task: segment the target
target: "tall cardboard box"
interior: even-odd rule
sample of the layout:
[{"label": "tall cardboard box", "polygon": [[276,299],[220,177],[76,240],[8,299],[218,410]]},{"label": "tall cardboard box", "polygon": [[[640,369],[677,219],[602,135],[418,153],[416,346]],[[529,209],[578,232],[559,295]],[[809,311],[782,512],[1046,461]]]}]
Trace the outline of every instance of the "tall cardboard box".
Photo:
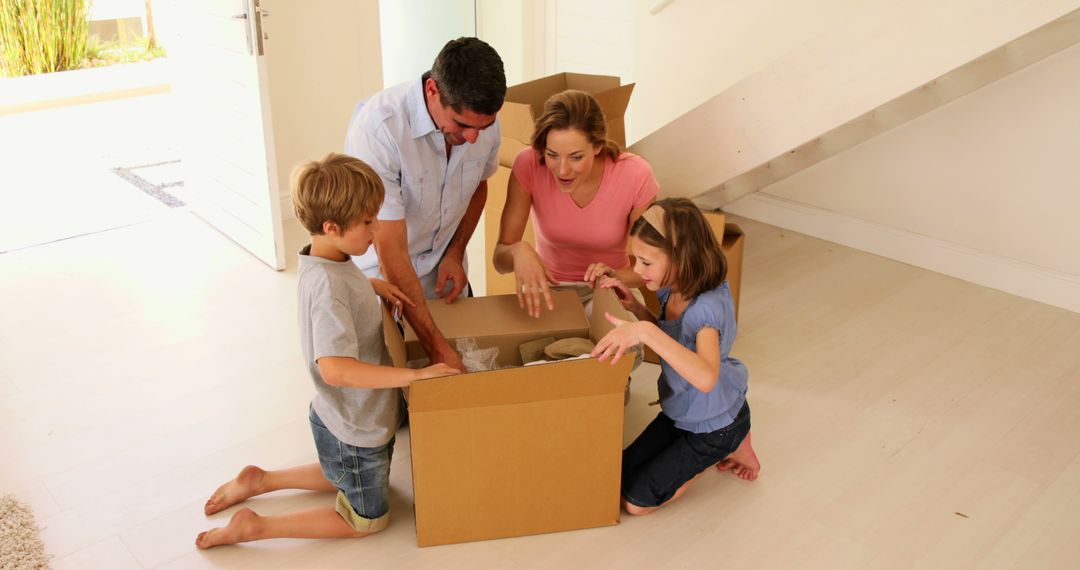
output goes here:
[{"label": "tall cardboard box", "polygon": [[[556,309],[535,320],[519,308],[515,294],[461,299],[452,304],[430,303],[432,316],[450,343],[461,337],[474,338],[481,348],[500,347],[499,364],[510,368],[418,381],[409,386],[408,397],[417,540],[420,547],[612,525],[619,521],[624,389],[633,359],[624,357],[616,366],[590,358],[523,367],[517,347],[523,342],[547,336],[600,338],[613,327],[604,318],[588,323],[575,292],[556,292]],[[411,329],[403,340],[391,321],[384,328],[396,364],[423,353]],[[598,309],[626,315],[610,291],[598,291],[595,297]]]},{"label": "tall cardboard box", "polygon": [[[507,187],[513,162],[520,150],[529,146],[536,118],[542,111],[544,102],[552,95],[567,89],[575,89],[592,93],[604,111],[609,138],[625,147],[625,130],[624,117],[634,85],[620,85],[619,77],[569,73],[561,73],[517,85],[508,88],[504,104],[498,115],[502,138],[499,153],[500,169],[488,181],[488,194],[485,210],[485,263],[487,267],[486,292],[490,295],[514,293],[516,284],[512,274],[500,275],[490,264],[497,243],[501,214],[505,203]],[[531,221],[524,232],[523,240],[533,243],[534,236]]]}]

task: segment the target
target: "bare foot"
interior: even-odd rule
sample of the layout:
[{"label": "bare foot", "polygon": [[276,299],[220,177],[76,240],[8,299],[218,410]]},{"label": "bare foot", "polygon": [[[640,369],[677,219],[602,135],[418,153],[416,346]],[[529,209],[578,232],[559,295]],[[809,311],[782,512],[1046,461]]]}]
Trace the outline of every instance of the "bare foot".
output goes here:
[{"label": "bare foot", "polygon": [[260,484],[266,472],[257,466],[248,465],[242,469],[234,479],[220,486],[207,501],[204,506],[204,514],[210,515],[221,511],[260,493]]},{"label": "bare foot", "polygon": [[261,517],[249,508],[242,508],[235,513],[225,527],[212,529],[201,533],[197,536],[195,543],[198,548],[206,549],[216,546],[234,544],[255,539],[257,527],[261,521]]},{"label": "bare foot", "polygon": [[726,471],[730,470],[733,474],[745,480],[751,481],[756,479],[761,467],[758,459],[751,445],[751,435],[748,433],[746,437],[736,450],[715,466],[719,471]]}]

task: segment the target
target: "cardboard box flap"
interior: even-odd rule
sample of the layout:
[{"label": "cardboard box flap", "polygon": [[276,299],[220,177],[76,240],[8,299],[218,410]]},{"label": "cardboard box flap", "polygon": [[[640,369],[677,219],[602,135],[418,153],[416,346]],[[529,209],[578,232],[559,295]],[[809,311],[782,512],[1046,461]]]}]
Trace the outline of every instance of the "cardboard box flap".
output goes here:
[{"label": "cardboard box flap", "polygon": [[[535,124],[534,114],[529,104],[506,101],[498,114],[500,131],[504,147],[508,140],[520,143],[518,151],[525,146],[529,146]],[[500,150],[500,164],[507,166],[512,166],[515,153],[511,156],[509,162],[505,162],[501,157],[502,153]]]},{"label": "cardboard box flap", "polygon": [[[498,153],[498,157],[499,165],[508,168],[512,168],[517,155],[519,154],[521,150],[530,146],[530,141],[526,140],[522,141],[507,135],[502,138]],[[532,127],[531,118],[530,121],[529,131],[531,136]],[[489,187],[489,196],[492,192]]]},{"label": "cardboard box flap", "polygon": [[603,289],[597,288],[594,293],[593,300],[593,317],[590,323],[590,336],[594,341],[598,341],[616,326],[605,317],[605,313],[609,313],[618,318],[625,320],[633,320],[632,316],[621,304],[614,293],[609,289]]},{"label": "cardboard box flap", "polygon": [[[504,295],[474,298],[472,302],[447,304],[439,301],[428,302],[428,306],[433,319],[438,325],[439,329],[447,339],[525,334],[535,336],[545,336],[539,332],[576,329],[588,330],[589,326],[576,293],[572,291],[556,291],[552,293],[555,311],[543,310],[539,318],[533,318],[520,308],[516,295]],[[412,342],[418,338],[413,330],[406,326],[405,342]]]},{"label": "cardboard box flap", "polygon": [[[508,88],[504,104],[499,113],[500,126],[502,137],[518,141],[528,147],[535,125],[535,118],[542,114],[545,101],[551,96],[567,89],[586,91],[595,97],[604,111],[610,138],[625,147],[625,129],[623,116],[629,103],[634,84],[620,86],[620,77],[569,73],[560,73],[513,86]],[[513,157],[520,148],[507,161],[500,157],[500,164],[512,166]]]},{"label": "cardboard box flap", "polygon": [[590,358],[508,369],[495,370],[416,381],[410,385],[408,405],[410,414],[427,412],[499,406],[623,393],[633,359],[623,359],[614,367],[617,372],[613,373],[611,364]]},{"label": "cardboard box flap", "polygon": [[384,341],[390,355],[393,365],[400,368],[405,367],[407,362],[406,355],[406,348],[404,339],[387,306],[382,304]]},{"label": "cardboard box flap", "polygon": [[564,78],[564,85],[563,89],[572,89],[584,91],[594,94],[619,87],[621,82],[621,78],[614,76],[573,73],[568,72],[563,74]]},{"label": "cardboard box flap", "polygon": [[615,89],[593,94],[604,111],[608,138],[625,147],[626,143],[624,116],[632,94],[634,84],[628,84]]}]

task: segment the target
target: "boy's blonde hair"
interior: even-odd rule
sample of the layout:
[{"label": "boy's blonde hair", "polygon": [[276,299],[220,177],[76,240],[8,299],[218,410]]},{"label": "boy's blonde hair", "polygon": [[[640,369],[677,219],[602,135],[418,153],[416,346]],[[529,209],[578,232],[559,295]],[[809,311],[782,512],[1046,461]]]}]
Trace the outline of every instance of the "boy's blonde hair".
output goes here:
[{"label": "boy's blonde hair", "polygon": [[381,179],[370,166],[357,158],[333,152],[320,161],[309,161],[295,168],[292,175],[292,201],[296,217],[312,235],[323,235],[323,224],[327,221],[337,224],[343,232],[363,217],[375,217],[384,199],[384,189]]}]

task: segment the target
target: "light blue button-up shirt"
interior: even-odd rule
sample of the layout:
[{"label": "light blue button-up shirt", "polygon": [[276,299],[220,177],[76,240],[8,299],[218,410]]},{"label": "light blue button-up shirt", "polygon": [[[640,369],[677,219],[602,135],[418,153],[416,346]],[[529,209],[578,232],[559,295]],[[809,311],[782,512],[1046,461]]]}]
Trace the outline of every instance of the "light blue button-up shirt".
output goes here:
[{"label": "light blue button-up shirt", "polygon": [[[380,175],[385,187],[385,200],[377,218],[381,220],[406,220],[408,236],[408,250],[414,268],[428,297],[435,297],[434,286],[437,267],[455,232],[479,183],[493,175],[497,170],[500,133],[498,121],[480,132],[476,142],[453,146],[447,161],[444,134],[438,130],[427,109],[423,94],[423,81],[418,79],[385,89],[357,105],[350,121],[345,143],[345,152],[366,162]],[[372,247],[365,255],[352,258],[368,277],[381,277],[375,251]]]}]

